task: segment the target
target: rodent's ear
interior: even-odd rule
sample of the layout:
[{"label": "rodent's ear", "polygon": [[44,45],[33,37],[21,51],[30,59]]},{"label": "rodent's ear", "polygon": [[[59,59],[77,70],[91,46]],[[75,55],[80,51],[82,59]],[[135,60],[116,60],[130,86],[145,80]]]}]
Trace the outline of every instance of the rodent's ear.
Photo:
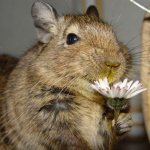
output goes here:
[{"label": "rodent's ear", "polygon": [[98,19],[99,17],[99,13],[97,9],[94,5],[90,5],[92,6],[89,6],[86,12],[87,15],[96,16]]},{"label": "rodent's ear", "polygon": [[56,11],[53,7],[48,4],[44,2],[37,1],[32,5],[31,14],[33,18],[35,27],[36,27],[38,36],[38,40],[43,43],[48,43],[49,41],[52,37],[54,35],[57,33],[57,22],[58,16]]}]

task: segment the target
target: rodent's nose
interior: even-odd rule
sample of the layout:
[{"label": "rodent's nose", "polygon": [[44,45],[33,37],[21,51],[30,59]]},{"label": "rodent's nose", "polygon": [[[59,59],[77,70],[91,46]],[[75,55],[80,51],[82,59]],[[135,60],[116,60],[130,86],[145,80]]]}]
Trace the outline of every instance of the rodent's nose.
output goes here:
[{"label": "rodent's nose", "polygon": [[107,67],[112,68],[118,68],[121,64],[118,62],[112,62],[106,61],[105,64]]}]

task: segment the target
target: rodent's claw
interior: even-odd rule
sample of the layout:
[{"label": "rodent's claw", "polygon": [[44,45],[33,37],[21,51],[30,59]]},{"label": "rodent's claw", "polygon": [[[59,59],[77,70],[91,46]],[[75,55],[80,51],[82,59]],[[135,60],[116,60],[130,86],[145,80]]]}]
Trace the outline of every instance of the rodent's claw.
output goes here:
[{"label": "rodent's claw", "polygon": [[131,114],[129,114],[121,113],[119,116],[118,120],[115,126],[116,130],[116,134],[119,136],[124,134],[125,133],[129,132],[131,130],[133,123],[132,119]]}]

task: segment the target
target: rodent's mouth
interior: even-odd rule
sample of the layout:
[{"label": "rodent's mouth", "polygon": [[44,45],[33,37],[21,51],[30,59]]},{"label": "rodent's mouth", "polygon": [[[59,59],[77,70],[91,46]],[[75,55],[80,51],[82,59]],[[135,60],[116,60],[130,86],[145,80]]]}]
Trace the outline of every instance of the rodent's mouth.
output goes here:
[{"label": "rodent's mouth", "polygon": [[85,71],[86,73],[87,74],[83,77],[84,76],[81,76],[91,84],[93,84],[95,80],[96,82],[97,80],[107,78],[109,82],[109,83],[113,83],[119,81],[124,75],[124,68],[121,64],[120,67],[111,67],[103,66],[100,68],[91,68]]},{"label": "rodent's mouth", "polygon": [[106,75],[101,75],[94,79],[86,78],[87,81],[91,84],[93,84],[95,80],[96,82],[97,80],[107,78],[109,83],[113,83],[117,81],[118,80],[120,79],[117,79],[115,75],[112,75],[111,73]]},{"label": "rodent's mouth", "polygon": [[116,81],[117,80],[114,74],[113,76],[111,73],[109,74],[101,74],[96,76],[98,77],[92,78],[91,76],[91,78],[87,76],[82,79],[86,80],[88,83],[93,84],[95,80],[96,82],[97,80],[107,78],[110,84],[111,83],[112,83]]},{"label": "rodent's mouth", "polygon": [[97,80],[107,78],[110,84],[111,83],[116,82],[118,80],[118,76],[116,71],[109,70],[106,72],[104,72],[100,74]]},{"label": "rodent's mouth", "polygon": [[116,77],[116,73],[115,73],[110,70],[107,76],[106,76],[108,80],[109,83],[112,83],[116,81],[117,80]]}]

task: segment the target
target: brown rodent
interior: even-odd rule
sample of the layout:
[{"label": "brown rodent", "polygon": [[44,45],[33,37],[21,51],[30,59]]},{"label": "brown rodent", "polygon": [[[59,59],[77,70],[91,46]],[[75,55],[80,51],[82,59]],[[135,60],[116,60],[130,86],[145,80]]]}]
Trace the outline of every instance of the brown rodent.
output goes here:
[{"label": "brown rodent", "polygon": [[[56,10],[49,5],[43,2],[35,2],[32,7],[32,15],[36,29],[37,29],[39,42],[22,57],[17,66],[10,75],[5,92],[5,98],[3,101],[1,116],[1,130],[2,142],[1,147],[6,147],[3,149],[28,150],[92,150],[109,149],[109,146],[113,137],[112,128],[112,120],[107,109],[104,98],[92,89],[90,85],[97,79],[107,77],[111,83],[119,80],[129,75],[131,63],[131,56],[126,47],[119,43],[112,29],[112,27],[102,21],[99,17],[98,12],[94,6],[90,7],[84,15],[70,15],[59,17],[56,12]],[[118,132],[120,134],[129,130],[131,125],[131,119],[129,115],[123,114],[118,121]]]}]

